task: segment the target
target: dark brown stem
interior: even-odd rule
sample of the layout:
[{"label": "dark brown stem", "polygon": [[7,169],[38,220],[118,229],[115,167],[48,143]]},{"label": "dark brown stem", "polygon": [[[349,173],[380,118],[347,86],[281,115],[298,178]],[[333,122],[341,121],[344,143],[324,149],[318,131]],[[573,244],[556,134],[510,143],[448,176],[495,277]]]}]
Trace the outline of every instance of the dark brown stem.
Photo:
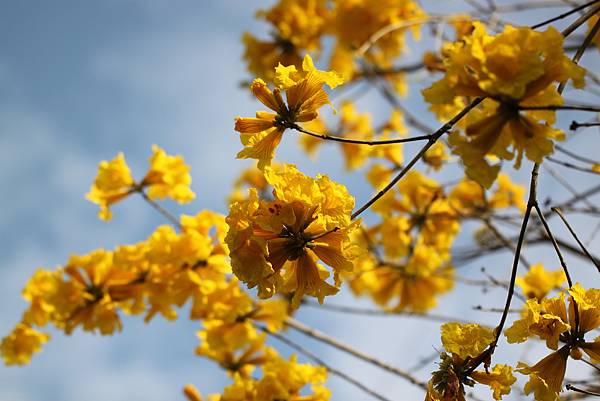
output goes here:
[{"label": "dark brown stem", "polygon": [[431,135],[427,143],[404,167],[385,187],[356,211],[352,214],[351,218],[354,219],[366,210],[378,200],[394,186],[414,165],[419,160],[420,160],[427,151],[441,136],[447,132],[470,111],[483,101],[483,98],[478,98],[473,101],[450,120]]},{"label": "dark brown stem", "polygon": [[144,200],[168,220],[177,228],[180,230],[183,228],[177,218],[168,211],[158,204],[158,203],[151,199],[149,197],[143,190],[139,190],[141,191],[137,191],[141,195]]},{"label": "dark brown stem", "polygon": [[[548,235],[557,255],[562,268],[568,282],[569,288],[573,288],[573,282],[570,275],[566,262],[563,256],[559,246],[551,230],[545,217],[538,204],[536,202],[535,209],[537,214],[542,223],[547,235]],[[579,329],[579,315],[578,306],[573,296],[571,296],[571,300],[573,304],[574,308],[575,322],[575,326],[572,331],[575,336]]]},{"label": "dark brown stem", "polygon": [[402,311],[391,311],[376,309],[357,308],[349,306],[332,304],[330,303],[321,304],[308,300],[303,300],[301,304],[308,306],[328,311],[357,315],[395,317],[401,316],[410,318],[414,318],[445,323],[451,321],[462,323],[474,323],[471,321],[465,320],[449,316],[426,313],[414,313]]},{"label": "dark brown stem", "polygon": [[411,383],[423,389],[427,389],[427,384],[414,377],[409,373],[374,357],[366,354],[356,349],[328,336],[297,321],[289,317],[285,322],[286,325],[301,333],[331,346],[371,364],[405,379]]},{"label": "dark brown stem", "polygon": [[320,134],[309,131],[296,124],[294,124],[290,127],[296,130],[307,135],[325,140],[327,140],[344,143],[360,145],[367,145],[371,146],[384,145],[396,144],[419,141],[428,140],[431,138],[431,135],[425,135],[405,138],[401,138],[382,140],[361,140],[349,138],[334,136],[326,134]]},{"label": "dark brown stem", "polygon": [[597,175],[600,175],[600,172],[589,168],[582,167],[568,162],[556,159],[552,157],[546,157],[546,159],[553,163],[561,165],[567,168],[579,171]]},{"label": "dark brown stem", "polygon": [[595,0],[587,3],[583,4],[555,17],[549,19],[535,25],[531,26],[532,29],[536,29],[556,21],[567,17],[594,4],[599,2],[600,0]]},{"label": "dark brown stem", "polygon": [[544,106],[519,106],[519,110],[572,110],[592,112],[600,112],[600,107],[597,107],[589,105],[546,105]]},{"label": "dark brown stem", "polygon": [[591,254],[580,240],[575,232],[571,226],[568,222],[560,209],[556,207],[553,207],[552,210],[560,217],[567,228],[578,244],[582,251],[592,262],[600,273],[600,262],[593,256]]},{"label": "dark brown stem", "polygon": [[567,384],[565,389],[583,394],[595,396],[600,397],[600,393],[597,393],[582,389],[580,389],[576,387],[571,384]]},{"label": "dark brown stem", "polygon": [[287,345],[291,348],[302,354],[315,363],[325,368],[330,373],[339,377],[349,383],[353,385],[372,397],[381,401],[390,401],[390,400],[352,377],[335,368],[332,367],[307,349],[292,341],[278,333],[271,331],[265,327],[257,325],[256,327],[260,330],[266,333],[272,337]]}]

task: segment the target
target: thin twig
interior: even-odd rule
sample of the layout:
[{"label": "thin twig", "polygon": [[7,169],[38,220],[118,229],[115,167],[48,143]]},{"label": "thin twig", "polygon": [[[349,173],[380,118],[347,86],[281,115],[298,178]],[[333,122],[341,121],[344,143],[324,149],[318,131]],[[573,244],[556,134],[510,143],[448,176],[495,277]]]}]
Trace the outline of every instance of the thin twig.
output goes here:
[{"label": "thin twig", "polygon": [[366,354],[354,348],[328,336],[321,332],[306,326],[303,324],[289,317],[285,322],[286,325],[301,333],[331,346],[356,357],[362,360],[405,379],[411,383],[423,389],[427,389],[427,385],[407,372],[378,359],[372,356]]},{"label": "thin twig", "polygon": [[584,394],[589,395],[600,397],[600,393],[597,393],[589,391],[582,389],[580,389],[576,387],[571,384],[567,384],[566,387],[567,390],[569,390],[580,393]]},{"label": "thin twig", "polygon": [[182,228],[181,224],[176,217],[153,200],[149,198],[149,196],[142,190],[137,191],[147,203],[148,203],[156,210],[168,220],[176,227],[181,230]]},{"label": "thin twig", "polygon": [[374,309],[360,308],[342,305],[327,303],[321,305],[315,302],[308,300],[303,300],[301,304],[324,310],[349,314],[371,316],[380,316],[391,317],[396,316],[410,317],[444,323],[451,321],[463,323],[473,323],[472,321],[441,315],[425,313],[418,313],[402,311],[393,311]]},{"label": "thin twig", "polygon": [[449,121],[432,134],[428,142],[404,167],[385,187],[356,211],[352,214],[351,218],[354,219],[367,209],[378,200],[394,186],[414,165],[419,160],[420,160],[427,151],[441,136],[447,132],[470,111],[483,101],[483,98],[477,98],[462,110]]},{"label": "thin twig", "polygon": [[593,170],[592,168],[588,168],[576,165],[573,164],[568,162],[556,159],[548,156],[546,159],[553,163],[558,164],[570,169],[588,173],[598,175],[600,175],[600,171]]},{"label": "thin twig", "polygon": [[292,341],[278,333],[271,331],[265,327],[257,325],[257,328],[302,354],[315,363],[325,368],[329,372],[337,376],[358,388],[372,397],[381,401],[390,401],[390,400],[347,374],[337,369],[332,367],[307,349]]},{"label": "thin twig", "polygon": [[[534,207],[538,216],[541,221],[546,232],[554,248],[558,258],[561,266],[566,277],[569,288],[573,288],[573,282],[570,275],[566,262],[563,256],[559,246],[550,228],[545,217],[538,204],[536,203]],[[574,307],[575,322],[575,326],[572,330],[573,335],[579,332],[579,315],[578,306],[573,296],[571,296],[571,300]]]},{"label": "thin twig", "polygon": [[401,138],[382,140],[361,140],[349,138],[327,135],[329,134],[320,134],[309,131],[296,124],[294,124],[290,127],[296,130],[307,135],[325,140],[351,144],[375,146],[380,145],[385,145],[396,144],[419,141],[429,140],[431,137],[431,135],[427,135],[417,136],[405,138]]},{"label": "thin twig", "polygon": [[590,164],[595,164],[600,163],[599,161],[593,160],[589,158],[584,157],[565,148],[557,144],[554,145],[554,146],[556,150],[579,161]]},{"label": "thin twig", "polygon": [[594,4],[599,2],[600,0],[594,0],[587,3],[581,5],[572,9],[569,11],[564,13],[557,16],[541,22],[530,27],[533,29],[536,29],[561,19],[565,18]]},{"label": "thin twig", "polygon": [[550,209],[555,212],[562,220],[565,225],[584,253],[592,262],[600,273],[600,262],[593,256],[590,253],[585,246],[580,240],[575,232],[560,209],[556,207]]},{"label": "thin twig", "polygon": [[597,107],[589,105],[547,105],[543,106],[519,106],[519,110],[555,110],[553,111],[562,110],[571,110],[591,112],[600,112],[600,107]]},{"label": "thin twig", "polygon": [[581,127],[589,127],[600,126],[600,122],[580,123],[576,121],[572,121],[572,122],[569,127],[570,130],[576,130]]}]

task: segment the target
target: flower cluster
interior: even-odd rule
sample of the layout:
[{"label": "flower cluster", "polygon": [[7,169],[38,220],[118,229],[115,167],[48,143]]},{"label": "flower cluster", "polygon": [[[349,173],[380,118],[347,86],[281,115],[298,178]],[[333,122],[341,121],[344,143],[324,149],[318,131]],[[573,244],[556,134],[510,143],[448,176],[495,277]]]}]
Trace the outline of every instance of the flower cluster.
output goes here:
[{"label": "flower cluster", "polygon": [[[372,66],[374,70],[391,69],[396,59],[406,51],[406,32],[410,30],[415,38],[419,37],[420,26],[424,21],[425,13],[414,0],[405,0],[279,0],[272,8],[258,12],[256,16],[270,24],[272,37],[268,40],[261,40],[249,33],[244,34],[243,39],[246,49],[244,55],[248,70],[270,83],[277,79],[271,70],[279,64],[294,65],[299,68],[302,61],[302,54],[320,52],[325,37],[332,36],[335,41],[329,62],[330,68],[339,72],[347,79],[354,79],[369,75],[360,70],[358,61],[362,58]],[[402,73],[392,71],[381,75],[394,85],[400,93],[405,93],[406,87]],[[368,43],[374,35],[393,25],[401,25],[380,38],[363,54],[357,54],[357,50]]]},{"label": "flower cluster", "polygon": [[[325,84],[332,88],[344,82],[336,73],[320,71],[315,68],[311,57],[307,55],[304,59],[302,66],[302,71],[298,71],[295,66],[285,66],[279,65],[276,69],[276,80],[277,87],[272,91],[262,79],[255,79],[251,85],[251,89],[258,100],[275,113],[265,112],[256,112],[256,118],[247,118],[237,117],[235,123],[235,130],[239,132],[244,149],[238,153],[237,158],[250,158],[258,160],[258,167],[262,169],[270,164],[277,146],[281,140],[285,129],[295,127],[296,123],[315,120],[318,116],[317,110],[329,102],[328,94],[321,88]],[[286,94],[287,103],[283,100],[282,91]]]},{"label": "flower cluster", "polygon": [[[290,165],[286,165],[279,171],[265,167],[265,177],[273,189],[273,200],[267,201],[259,198],[256,190],[250,188],[248,200],[232,204],[227,219],[230,228],[226,240],[229,247],[233,272],[250,287],[258,286],[258,297],[267,298],[277,293],[294,293],[292,303],[294,307],[298,306],[304,294],[317,297],[322,303],[324,296],[336,294],[339,284],[338,275],[340,271],[351,271],[353,267],[352,261],[356,255],[355,247],[350,244],[350,233],[358,226],[350,221],[350,214],[354,206],[354,200],[343,186],[331,181],[327,176],[319,176],[315,179],[306,176]],[[323,266],[317,263],[319,259],[334,270],[335,286],[324,280],[330,275]]]},{"label": "flower cluster", "polygon": [[532,161],[540,163],[544,157],[553,152],[553,141],[563,139],[563,133],[551,127],[555,120],[555,111],[549,110],[520,111],[526,107],[561,105],[563,101],[554,84],[572,79],[575,86],[579,88],[583,86],[584,69],[578,66],[565,55],[563,49],[563,37],[556,29],[550,28],[543,32],[538,32],[528,28],[514,28],[507,25],[502,33],[495,35],[488,35],[483,24],[473,21],[474,31],[459,41],[445,45],[443,51],[444,63],[446,71],[444,77],[423,91],[425,100],[435,106],[459,107],[464,104],[464,98],[487,97],[480,109],[466,126],[465,136],[457,131],[451,135],[450,142],[454,153],[460,156],[468,176],[489,188],[495,179],[500,167],[489,163],[489,155],[508,161],[516,157],[515,166],[519,166],[524,154]]},{"label": "flower cluster", "polygon": [[134,181],[130,170],[122,153],[118,154],[113,160],[100,162],[98,174],[86,198],[99,205],[101,209],[98,216],[104,220],[109,220],[113,217],[109,207],[136,192],[148,191],[147,196],[151,199],[159,199],[170,198],[180,203],[188,203],[195,198],[194,192],[190,189],[191,179],[188,167],[181,156],[172,156],[168,155],[155,144],[152,148],[153,154],[149,160],[150,166],[144,178],[139,182]]},{"label": "flower cluster", "polygon": [[584,289],[580,284],[576,284],[566,292],[559,293],[556,297],[539,300],[534,298],[527,300],[521,319],[517,320],[504,332],[509,343],[518,343],[523,342],[532,337],[537,337],[545,341],[547,347],[554,351],[531,367],[523,363],[518,363],[517,372],[530,376],[524,389],[526,394],[533,393],[537,401],[555,401],[559,398],[569,356],[575,360],[582,359],[582,351],[586,353],[594,363],[600,362],[600,341],[596,340],[590,341],[585,339],[585,334],[600,327],[600,289]]},{"label": "flower cluster", "polygon": [[516,380],[512,373],[512,367],[505,365],[495,365],[492,370],[479,371],[475,370],[479,364],[481,355],[494,340],[494,336],[491,329],[475,324],[445,323],[441,328],[441,339],[445,351],[440,354],[439,370],[434,372],[429,383],[425,401],[465,400],[465,386],[473,386],[477,383],[487,385],[492,389],[494,400],[500,400],[502,396],[510,393],[511,386]]}]

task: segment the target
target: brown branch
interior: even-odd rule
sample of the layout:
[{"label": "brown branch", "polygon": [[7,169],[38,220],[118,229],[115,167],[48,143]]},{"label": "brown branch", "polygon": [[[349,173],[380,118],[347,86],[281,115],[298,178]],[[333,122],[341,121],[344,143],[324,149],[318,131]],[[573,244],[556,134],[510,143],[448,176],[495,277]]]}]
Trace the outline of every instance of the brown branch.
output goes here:
[{"label": "brown branch", "polygon": [[306,326],[303,324],[289,317],[285,322],[286,325],[303,334],[314,339],[322,342],[371,364],[396,375],[423,389],[427,389],[427,384],[414,377],[409,373],[367,354],[328,336],[321,332]]},{"label": "brown branch", "polygon": [[349,306],[326,303],[322,305],[309,300],[303,300],[302,304],[319,309],[329,311],[355,315],[376,316],[383,316],[387,317],[400,316],[409,317],[432,321],[445,323],[451,321],[463,323],[474,323],[471,321],[443,315],[424,313],[420,313],[401,311],[395,311],[376,309],[358,308]]},{"label": "brown branch", "polygon": [[384,145],[396,144],[419,141],[429,140],[432,135],[427,135],[417,136],[405,138],[401,138],[382,140],[361,140],[349,138],[334,136],[326,134],[320,134],[309,131],[296,124],[294,124],[289,127],[294,129],[304,134],[321,139],[344,143],[360,145],[367,145],[371,146]]},{"label": "brown branch", "polygon": [[356,211],[352,214],[351,218],[354,219],[367,209],[378,200],[394,186],[414,165],[419,160],[420,160],[427,151],[441,136],[447,132],[470,111],[483,101],[483,98],[477,98],[462,110],[449,121],[432,134],[428,142],[404,167],[385,187]]},{"label": "brown branch", "polygon": [[168,220],[177,228],[181,231],[182,227],[181,224],[176,217],[153,200],[149,198],[149,196],[142,190],[137,191],[146,202],[156,210]]},{"label": "brown branch", "polygon": [[597,393],[582,389],[580,389],[576,387],[571,384],[567,384],[566,387],[567,390],[569,390],[580,393],[584,394],[589,395],[600,397],[600,393]]},{"label": "brown branch", "polygon": [[546,105],[542,106],[519,106],[519,110],[552,110],[556,111],[561,110],[571,110],[591,112],[600,112],[600,107],[596,107],[591,105]]},{"label": "brown branch", "polygon": [[600,126],[600,122],[580,123],[576,121],[572,121],[572,122],[569,127],[570,130],[576,130],[581,127],[589,127]]},{"label": "brown branch", "polygon": [[265,327],[258,325],[256,327],[260,330],[266,333],[272,337],[287,345],[291,348],[302,354],[315,363],[325,368],[330,373],[339,377],[349,383],[353,385],[372,397],[381,401],[390,401],[390,400],[347,374],[331,366],[318,357],[307,349],[292,341],[278,333],[271,331]]},{"label": "brown branch", "polygon": [[600,272],[600,261],[589,252],[585,246],[580,240],[571,226],[566,219],[566,218],[560,209],[556,207],[551,208],[562,220],[565,225],[580,247],[582,252],[588,257]]},{"label": "brown branch", "polygon": [[[549,226],[545,217],[538,204],[536,203],[534,207],[538,216],[542,223],[547,235],[550,239],[559,260],[561,266],[566,277],[569,288],[573,288],[573,283],[564,258],[557,242]],[[571,329],[574,336],[579,330],[579,313],[578,306],[573,296],[571,296],[571,300],[573,304],[574,308],[575,322],[575,327]]]},{"label": "brown branch", "polygon": [[588,173],[598,175],[600,175],[600,171],[596,171],[590,168],[583,167],[581,166],[575,165],[571,163],[553,158],[548,156],[546,159],[553,163],[564,166],[565,167],[570,169]]}]

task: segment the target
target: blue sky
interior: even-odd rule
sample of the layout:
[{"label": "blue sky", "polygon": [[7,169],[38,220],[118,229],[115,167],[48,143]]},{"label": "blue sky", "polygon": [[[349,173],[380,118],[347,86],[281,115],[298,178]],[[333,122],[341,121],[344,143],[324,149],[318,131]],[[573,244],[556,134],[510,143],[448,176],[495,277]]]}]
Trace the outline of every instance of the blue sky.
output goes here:
[{"label": "blue sky", "polygon": [[[0,334],[8,333],[26,306],[19,293],[28,278],[37,267],[53,268],[66,261],[70,253],[84,253],[96,248],[143,240],[163,219],[139,200],[131,199],[116,207],[110,224],[96,219],[97,207],[83,199],[96,173],[97,163],[123,150],[135,176],[144,172],[152,144],[157,144],[173,154],[182,154],[192,168],[197,201],[186,207],[165,203],[172,211],[191,213],[204,208],[225,212],[225,200],[236,173],[249,163],[233,159],[240,146],[232,125],[235,115],[251,115],[259,105],[238,84],[248,77],[243,65],[240,36],[246,29],[263,35],[266,28],[253,19],[254,11],[272,1],[232,1],[105,0],[101,2],[62,0],[58,2],[19,1],[3,4],[0,21],[0,187],[3,195],[0,201]],[[193,382],[204,392],[218,392],[227,381],[215,365],[193,355],[198,324],[183,320],[166,324],[160,318],[146,326],[138,319],[126,319],[124,333],[108,338],[77,332],[71,338],[52,330],[53,338],[27,368],[0,368],[0,401],[56,400],[177,400],[183,383]],[[299,319],[406,369],[439,346],[438,324],[411,319],[367,318],[359,325],[356,319],[308,309],[299,313]],[[421,398],[421,392],[384,373],[295,335],[295,339],[316,350],[324,358],[384,392],[404,399]],[[359,200],[369,197],[364,185],[344,175],[337,152],[326,148],[316,163],[301,156],[294,139],[283,142],[278,158],[295,163],[311,175],[320,170],[347,182]],[[445,297],[440,312],[456,316],[472,312],[464,304],[464,294],[474,295],[473,305],[482,302],[477,289]],[[362,400],[364,396],[335,378],[331,380],[335,400]],[[560,199],[563,191],[546,174],[541,177],[542,195]],[[598,142],[578,134],[573,143],[582,150]],[[486,264],[508,266],[510,254],[489,258]],[[552,254],[531,251],[531,257],[555,265]],[[501,302],[501,291],[483,298],[490,307]],[[580,186],[593,184],[597,178],[588,176],[571,181]],[[357,304],[346,291],[331,301]],[[406,103],[417,110],[418,92],[414,91]],[[477,314],[472,319],[493,323],[494,316]],[[529,165],[516,178],[526,182]],[[369,94],[360,103],[367,106],[374,98]],[[479,264],[464,271],[477,275]],[[418,373],[424,378],[432,366]],[[589,266],[578,269],[584,277]]]}]

